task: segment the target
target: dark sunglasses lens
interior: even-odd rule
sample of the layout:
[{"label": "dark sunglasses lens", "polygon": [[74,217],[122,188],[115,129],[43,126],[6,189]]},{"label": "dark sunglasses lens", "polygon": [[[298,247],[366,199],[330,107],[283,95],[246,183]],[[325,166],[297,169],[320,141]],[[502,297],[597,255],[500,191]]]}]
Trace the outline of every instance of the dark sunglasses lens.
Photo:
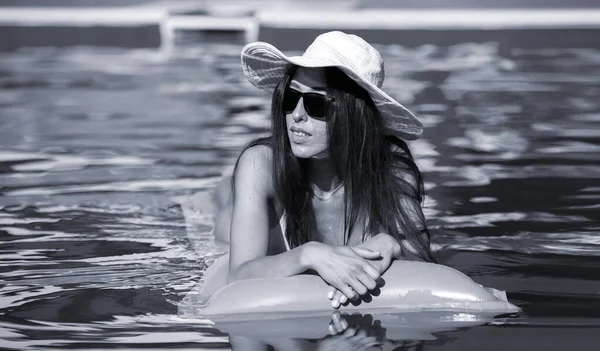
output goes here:
[{"label": "dark sunglasses lens", "polygon": [[284,96],[283,103],[283,109],[285,113],[289,113],[293,111],[296,107],[301,95],[300,93],[294,90],[290,89],[286,89]]},{"label": "dark sunglasses lens", "polygon": [[303,95],[304,105],[305,109],[308,115],[314,117],[325,117],[326,113],[327,105],[327,100],[325,95],[308,93]]}]

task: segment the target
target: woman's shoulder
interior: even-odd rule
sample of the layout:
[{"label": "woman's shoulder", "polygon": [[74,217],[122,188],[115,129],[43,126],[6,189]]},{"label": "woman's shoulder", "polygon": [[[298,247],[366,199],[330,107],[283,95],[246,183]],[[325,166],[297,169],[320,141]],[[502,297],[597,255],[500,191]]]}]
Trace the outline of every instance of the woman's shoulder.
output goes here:
[{"label": "woman's shoulder", "polygon": [[272,170],[272,161],[273,153],[271,147],[264,145],[254,145],[244,150],[238,160],[235,173],[236,182],[236,186],[250,186],[258,191],[263,192],[267,195],[271,195],[273,193]]},{"label": "woman's shoulder", "polygon": [[258,144],[260,145],[254,145],[245,149],[240,155],[238,163],[247,162],[251,162],[253,163],[271,167],[271,162],[273,155],[272,150],[270,146],[266,145]]}]

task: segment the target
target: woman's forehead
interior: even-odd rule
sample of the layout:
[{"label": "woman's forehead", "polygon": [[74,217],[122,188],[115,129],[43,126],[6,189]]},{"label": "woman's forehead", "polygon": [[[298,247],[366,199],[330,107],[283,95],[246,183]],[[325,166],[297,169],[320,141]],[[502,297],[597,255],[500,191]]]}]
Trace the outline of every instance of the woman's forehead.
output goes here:
[{"label": "woman's forehead", "polygon": [[298,88],[306,88],[312,90],[325,90],[326,87],[325,70],[324,68],[314,68],[298,67],[293,77],[291,82],[291,86]]}]

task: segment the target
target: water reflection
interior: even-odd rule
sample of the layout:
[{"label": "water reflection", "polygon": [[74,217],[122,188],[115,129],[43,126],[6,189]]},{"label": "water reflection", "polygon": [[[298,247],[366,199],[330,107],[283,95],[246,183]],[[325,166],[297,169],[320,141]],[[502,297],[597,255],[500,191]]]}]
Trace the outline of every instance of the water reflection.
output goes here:
[{"label": "water reflection", "polygon": [[265,319],[239,322],[229,321],[216,322],[215,327],[220,330],[229,334],[233,350],[276,350],[280,351],[301,350],[420,350],[426,341],[435,341],[435,345],[442,345],[452,339],[445,336],[444,332],[456,330],[465,330],[471,327],[485,324],[493,319],[493,315],[465,313],[429,312],[396,314],[390,313],[348,313],[336,311],[330,314],[297,317],[281,315],[277,316],[264,316]]}]

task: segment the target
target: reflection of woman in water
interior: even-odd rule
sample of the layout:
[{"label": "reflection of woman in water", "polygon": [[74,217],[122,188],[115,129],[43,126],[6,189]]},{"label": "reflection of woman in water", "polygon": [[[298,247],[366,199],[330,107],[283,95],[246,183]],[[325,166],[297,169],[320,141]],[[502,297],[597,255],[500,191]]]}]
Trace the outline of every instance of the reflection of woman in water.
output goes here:
[{"label": "reflection of woman in water", "polygon": [[422,131],[421,123],[405,108],[380,89],[384,79],[383,61],[375,49],[359,37],[339,32],[329,32],[319,36],[302,56],[287,57],[271,45],[259,42],[248,44],[242,51],[242,64],[246,77],[254,86],[272,93],[272,132],[270,136],[256,140],[245,147],[238,160],[232,178],[228,178],[217,187],[217,197],[221,199],[221,208],[216,220],[215,233],[218,239],[230,243],[229,268],[229,281],[253,278],[284,277],[311,271],[319,275],[332,287],[329,296],[335,308],[374,289],[380,276],[395,259],[414,258],[434,262],[430,249],[429,236],[421,206],[423,195],[422,177],[404,140],[418,139]]},{"label": "reflection of woman in water", "polygon": [[[316,339],[291,338],[274,335],[270,337],[259,337],[255,339],[234,335],[230,335],[230,342],[232,346],[232,350],[259,351],[273,350],[280,351],[306,351],[310,350],[323,351],[345,351],[349,350],[358,351],[418,351],[423,349],[425,342],[420,340],[393,340],[388,338],[386,329],[380,320],[375,319],[369,314],[354,313],[350,315],[341,313],[336,310],[332,315],[329,327],[329,335]],[[416,336],[423,336],[424,334],[415,333]]]}]

